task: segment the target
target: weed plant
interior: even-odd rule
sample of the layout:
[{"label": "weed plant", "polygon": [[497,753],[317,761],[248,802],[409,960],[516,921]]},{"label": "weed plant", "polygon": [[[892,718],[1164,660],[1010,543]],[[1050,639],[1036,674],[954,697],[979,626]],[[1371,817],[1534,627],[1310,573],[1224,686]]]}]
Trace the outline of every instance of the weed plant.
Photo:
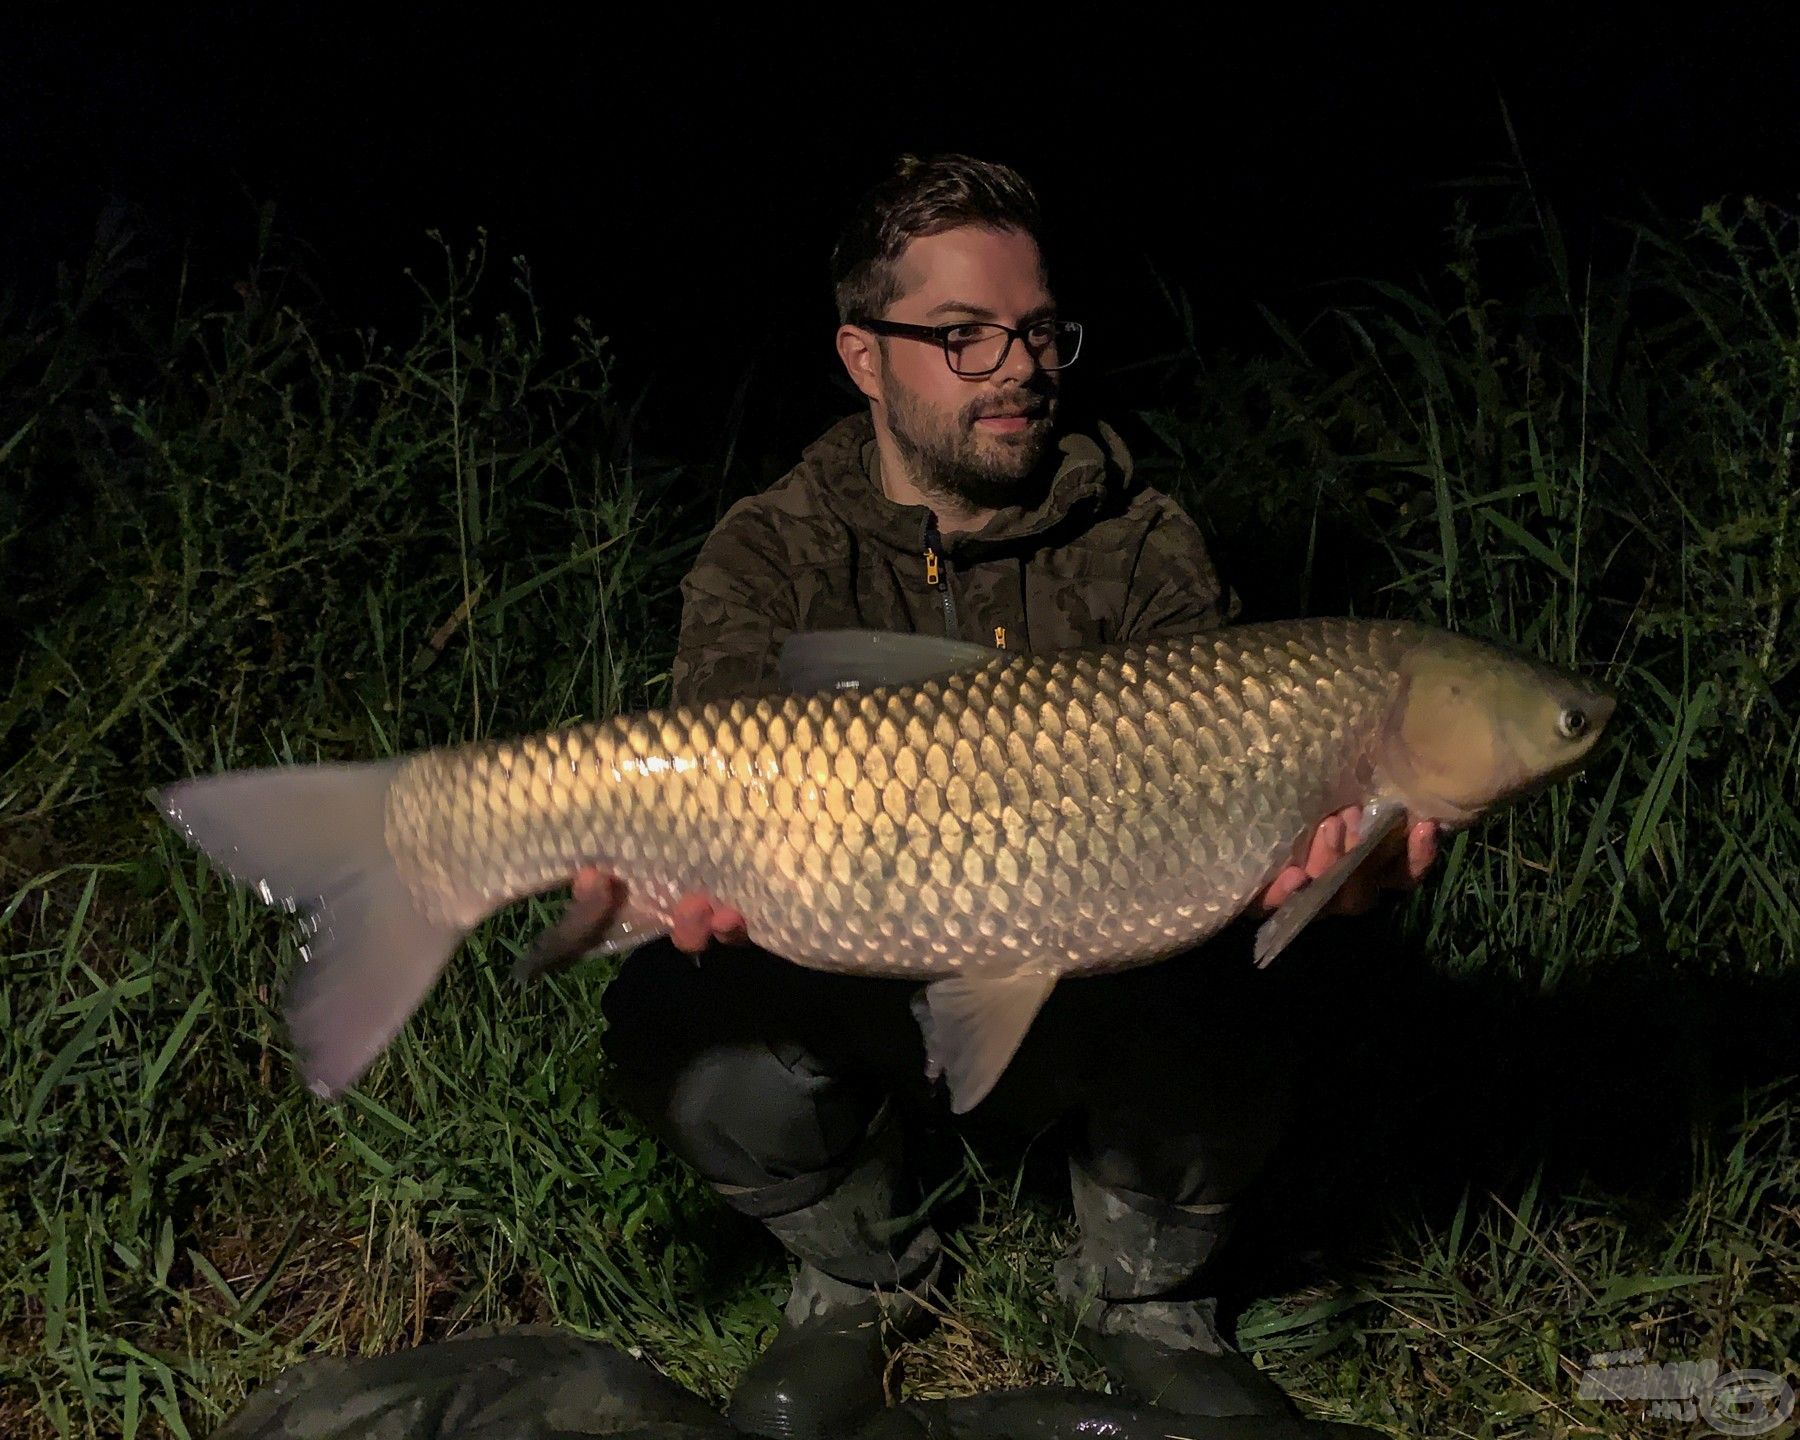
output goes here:
[{"label": "weed plant", "polygon": [[[321,1107],[294,1084],[274,1002],[294,938],[165,831],[143,798],[154,783],[223,766],[369,757],[635,708],[663,698],[681,575],[726,499],[712,474],[640,454],[599,333],[548,334],[525,265],[439,242],[413,334],[394,340],[336,325],[274,239],[233,287],[143,263],[125,229],[108,225],[51,316],[0,315],[0,603],[9,687],[0,704],[0,1427],[15,1435],[205,1435],[260,1381],[310,1352],[373,1353],[487,1324],[548,1319],[635,1349],[705,1395],[721,1396],[774,1324],[785,1270],[771,1243],[716,1202],[610,1099],[594,965],[520,992],[505,975],[548,912],[535,901],[485,925],[392,1049],[342,1107]],[[1527,192],[1521,213],[1457,210],[1443,271],[1415,285],[1340,285],[1315,319],[1273,316],[1263,354],[1210,355],[1179,296],[1187,344],[1144,381],[1142,465],[1198,515],[1253,615],[1344,610],[1413,616],[1512,640],[1618,688],[1617,734],[1589,775],[1456,840],[1430,886],[1292,968],[1312,1103],[1259,1203],[1269,1268],[1247,1282],[1242,1342],[1320,1412],[1407,1435],[1681,1434],[1691,1422],[1581,1393],[1589,1355],[1626,1349],[1793,1375],[1800,1269],[1800,1164],[1793,1138],[1800,826],[1796,805],[1800,231],[1793,216],[1750,202],[1636,228],[1618,267],[1578,271]],[[1067,1208],[1024,1183],[1035,1159],[969,1155],[961,1178],[960,1279],[947,1325],[908,1350],[913,1393],[1100,1378],[1048,1283]]]},{"label": "weed plant", "polygon": [[[1246,362],[1204,356],[1193,343],[1146,419],[1167,448],[1156,471],[1235,557],[1251,610],[1400,614],[1508,640],[1609,682],[1621,696],[1616,737],[1588,775],[1453,841],[1443,870],[1378,941],[1425,958],[1431,978],[1389,956],[1326,986],[1336,1071],[1320,1076],[1309,1151],[1284,1178],[1342,1208],[1344,1193],[1402,1192],[1417,1217],[1374,1274],[1301,1304],[1266,1302],[1242,1333],[1266,1353],[1317,1362],[1342,1413],[1420,1434],[1682,1433],[1682,1410],[1581,1399],[1585,1356],[1619,1350],[1795,1373],[1794,1057],[1800,1053],[1800,852],[1795,441],[1800,415],[1800,230],[1793,216],[1753,201],[1707,209],[1696,223],[1633,226],[1615,272],[1573,272],[1555,224],[1525,191],[1505,218],[1482,227],[1459,205],[1443,274],[1410,288],[1383,281],[1343,287],[1305,327],[1268,315],[1274,350]],[[1304,1231],[1307,1205],[1273,1206]]]}]

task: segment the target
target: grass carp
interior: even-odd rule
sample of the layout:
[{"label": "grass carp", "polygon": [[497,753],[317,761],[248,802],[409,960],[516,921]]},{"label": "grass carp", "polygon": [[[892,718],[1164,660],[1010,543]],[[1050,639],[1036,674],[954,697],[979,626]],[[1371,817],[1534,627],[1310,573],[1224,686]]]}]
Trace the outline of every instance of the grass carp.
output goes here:
[{"label": "grass carp", "polygon": [[744,914],[754,943],[807,967],[927,981],[917,1006],[933,1074],[943,1074],[958,1112],[986,1096],[1057,980],[1152,962],[1197,945],[1238,916],[1335,810],[1363,806],[1362,842],[1330,872],[1285,901],[1257,934],[1257,962],[1272,960],[1385,837],[1411,818],[1457,827],[1584,764],[1615,708],[1608,692],[1521,654],[1406,622],[1317,619],[1233,627],[1176,639],[1031,655],[915,635],[844,631],[794,635],[780,657],[787,694],[628,714],[523,739],[482,742],[374,762],[241,770],[174,783],[156,796],[162,814],[234,880],[304,916],[303,961],[285,995],[289,1029],[310,1089],[327,1098],[352,1085],[398,1031],[470,929],[508,902],[564,884],[582,865],[608,866],[628,885],[628,902],[604,935],[551,931],[542,958],[633,945],[661,931],[678,896],[701,889]]}]

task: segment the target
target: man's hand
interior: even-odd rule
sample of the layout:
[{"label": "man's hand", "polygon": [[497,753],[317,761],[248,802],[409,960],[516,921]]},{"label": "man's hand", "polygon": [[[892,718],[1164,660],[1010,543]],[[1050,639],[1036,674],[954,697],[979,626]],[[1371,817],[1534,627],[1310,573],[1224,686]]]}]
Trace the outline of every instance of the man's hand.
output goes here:
[{"label": "man's hand", "polygon": [[[1402,834],[1399,830],[1372,853],[1323,909],[1324,914],[1361,914],[1374,907],[1381,889],[1411,890],[1417,887],[1435,863],[1438,852],[1438,827],[1434,821],[1417,821]],[[1263,914],[1270,913],[1300,888],[1325,874],[1336,862],[1355,847],[1360,837],[1361,808],[1353,805],[1325,819],[1314,834],[1304,866],[1288,865],[1269,885],[1255,905]]]},{"label": "man's hand", "polygon": [[[727,944],[744,944],[748,941],[746,921],[737,911],[721,904],[704,892],[693,892],[679,898],[671,913],[670,939],[676,947],[697,956],[715,941]],[[615,911],[626,902],[627,886],[618,877],[598,867],[587,867],[577,872],[572,880],[572,899],[579,904],[597,898],[603,887],[611,888],[610,910]]]}]

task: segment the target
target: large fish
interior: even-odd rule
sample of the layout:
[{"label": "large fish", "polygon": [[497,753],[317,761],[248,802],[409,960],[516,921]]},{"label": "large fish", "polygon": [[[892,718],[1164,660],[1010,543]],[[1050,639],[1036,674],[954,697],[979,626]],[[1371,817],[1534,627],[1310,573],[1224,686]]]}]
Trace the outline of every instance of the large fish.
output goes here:
[{"label": "large fish", "polygon": [[743,913],[755,943],[811,968],[929,981],[917,1005],[933,1073],[945,1076],[958,1112],[987,1095],[1057,980],[1148,963],[1192,947],[1228,924],[1304,847],[1321,818],[1349,805],[1363,806],[1362,841],[1352,854],[1282,905],[1257,935],[1256,958],[1266,964],[1316,914],[1361,860],[1408,817],[1456,827],[1583,764],[1615,707],[1608,693],[1520,654],[1414,623],[1322,619],[1235,627],[1179,639],[1032,655],[897,633],[825,632],[793,636],[781,655],[789,695],[643,712],[518,740],[469,744],[378,762],[238,771],[172,784],[157,797],[164,815],[232,878],[307,918],[303,962],[286,995],[288,1023],[310,1089],[328,1098],[353,1083],[391,1040],[470,929],[505,904],[564,883],[583,865],[610,867],[628,886],[628,905],[603,932],[578,907],[537,946],[534,965],[600,947],[623,949],[661,931],[678,896],[701,889]]}]

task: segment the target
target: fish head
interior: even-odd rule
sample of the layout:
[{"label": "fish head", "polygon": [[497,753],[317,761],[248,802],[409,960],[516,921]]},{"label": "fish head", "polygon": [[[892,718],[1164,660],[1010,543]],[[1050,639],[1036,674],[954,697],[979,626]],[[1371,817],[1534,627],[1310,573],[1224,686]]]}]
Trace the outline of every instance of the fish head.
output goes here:
[{"label": "fish head", "polygon": [[1488,810],[1574,773],[1590,759],[1616,707],[1611,691],[1530,657],[1465,637],[1436,631],[1413,648],[1401,663],[1402,688],[1384,738],[1383,769],[1397,785],[1413,818],[1432,818],[1451,828],[1469,824]]}]

